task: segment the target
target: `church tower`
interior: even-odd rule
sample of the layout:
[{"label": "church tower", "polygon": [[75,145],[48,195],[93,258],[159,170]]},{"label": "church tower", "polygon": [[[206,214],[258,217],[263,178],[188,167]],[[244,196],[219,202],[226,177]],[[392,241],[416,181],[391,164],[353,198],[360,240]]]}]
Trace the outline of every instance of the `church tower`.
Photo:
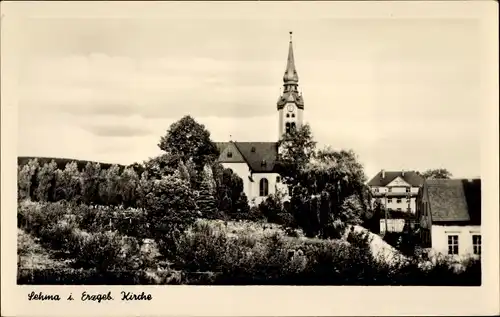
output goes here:
[{"label": "church tower", "polygon": [[295,66],[292,41],[292,32],[290,32],[290,38],[287,63],[283,79],[284,84],[282,93],[277,102],[277,108],[279,115],[279,138],[283,137],[283,134],[288,133],[293,129],[299,128],[302,124],[303,120],[304,103],[303,102],[302,93],[298,91],[298,75]]}]

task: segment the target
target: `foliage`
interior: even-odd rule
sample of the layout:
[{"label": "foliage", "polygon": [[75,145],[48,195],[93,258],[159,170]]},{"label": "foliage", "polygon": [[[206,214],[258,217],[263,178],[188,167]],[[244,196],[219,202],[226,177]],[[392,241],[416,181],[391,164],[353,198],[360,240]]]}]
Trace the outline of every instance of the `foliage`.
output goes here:
[{"label": "foliage", "polygon": [[88,162],[81,174],[81,182],[82,198],[84,203],[88,204],[92,204],[96,205],[100,203],[99,191],[101,180],[101,168],[99,163]]},{"label": "foliage", "polygon": [[444,168],[439,168],[437,169],[429,169],[424,172],[420,174],[424,179],[449,179],[453,176],[451,172]]},{"label": "foliage", "polygon": [[200,190],[196,199],[197,206],[199,211],[201,212],[201,216],[205,218],[214,219],[221,218],[222,215],[219,212],[217,208],[216,201],[214,197],[216,186],[214,178],[210,167],[205,166],[203,173],[203,179]]},{"label": "foliage", "polygon": [[124,208],[135,207],[137,206],[137,188],[139,184],[139,177],[136,171],[131,167],[126,167],[123,171],[119,180],[117,188],[118,193],[121,197],[121,203],[123,204]]},{"label": "foliage", "polygon": [[280,173],[284,183],[293,186],[297,185],[300,181],[299,173],[303,170],[314,156],[316,143],[313,139],[311,128],[307,123],[299,128],[291,131],[289,134],[284,134],[278,143],[279,153],[278,158],[280,169]]},{"label": "foliage", "polygon": [[54,200],[57,201],[61,200],[72,201],[79,201],[81,194],[80,173],[77,166],[76,162],[71,162],[66,164],[64,170],[57,170],[55,177],[55,195]]},{"label": "foliage", "polygon": [[18,168],[18,195],[19,199],[31,199],[33,191],[32,188],[37,185],[33,183],[36,178],[39,167],[39,164],[37,159],[30,160],[20,168]]},{"label": "foliage", "polygon": [[173,243],[184,230],[195,221],[196,217],[200,215],[196,210],[196,205],[193,193],[187,181],[183,180],[178,172],[158,180],[152,180],[145,196],[143,204],[146,210],[146,220],[153,236],[157,241],[163,254],[169,254],[175,251]]},{"label": "foliage", "polygon": [[121,196],[118,190],[120,185],[120,180],[119,167],[116,165],[112,165],[109,169],[101,171],[101,181],[99,185],[99,192],[100,200],[104,205],[111,206],[118,206],[121,202]]},{"label": "foliage", "polygon": [[319,235],[326,238],[341,236],[346,224],[355,224],[360,223],[362,217],[369,209],[369,198],[366,193],[368,192],[365,183],[365,178],[362,165],[358,162],[355,154],[351,151],[334,151],[328,148],[317,152],[315,156],[299,173],[299,185],[293,187],[291,202],[293,212],[299,226],[304,229],[306,235],[311,236]]},{"label": "foliage", "polygon": [[184,162],[192,160],[200,171],[208,162],[208,164],[216,160],[219,154],[218,147],[210,140],[210,132],[206,129],[204,125],[198,123],[190,116],[185,116],[178,121],[172,124],[168,130],[166,135],[161,138],[159,144],[158,143],[159,148],[169,154],[176,155]]}]

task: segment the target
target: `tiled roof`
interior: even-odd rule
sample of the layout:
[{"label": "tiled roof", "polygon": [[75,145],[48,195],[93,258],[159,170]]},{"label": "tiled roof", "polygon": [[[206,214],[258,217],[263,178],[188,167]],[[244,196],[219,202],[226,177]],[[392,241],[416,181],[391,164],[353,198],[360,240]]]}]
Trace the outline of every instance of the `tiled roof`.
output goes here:
[{"label": "tiled roof", "polygon": [[422,185],[425,180],[414,171],[385,171],[385,175],[386,176],[382,177],[382,171],[380,171],[368,182],[368,186],[380,186],[382,187],[387,185],[391,182],[398,177],[400,177],[406,181],[409,184],[414,187],[418,187]]},{"label": "tiled roof", "polygon": [[471,180],[463,179],[432,179],[426,181],[424,186],[428,198],[432,220],[434,222],[457,221],[461,222],[465,221],[480,225],[481,221],[481,183],[480,179]]},{"label": "tiled roof", "polygon": [[[251,169],[253,173],[276,172],[277,166],[276,167],[277,155],[277,142],[232,142],[239,151]],[[217,145],[221,153],[225,151],[223,150],[228,146],[230,142],[218,142]],[[220,156],[219,159],[220,162],[225,162],[227,161],[226,157]]]}]

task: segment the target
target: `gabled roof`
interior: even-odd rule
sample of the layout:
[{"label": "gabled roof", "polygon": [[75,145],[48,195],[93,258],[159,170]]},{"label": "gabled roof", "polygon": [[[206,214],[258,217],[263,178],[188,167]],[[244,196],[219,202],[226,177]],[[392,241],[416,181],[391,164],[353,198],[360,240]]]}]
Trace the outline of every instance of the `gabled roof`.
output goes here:
[{"label": "gabled roof", "polygon": [[468,222],[479,225],[481,224],[481,183],[480,179],[469,180],[465,179],[431,179],[425,181],[424,188],[429,204],[432,220],[432,222]]},{"label": "gabled roof", "polygon": [[[398,177],[400,177],[406,181],[409,184],[414,187],[418,187],[422,185],[425,180],[414,171],[381,171],[375,175],[367,184],[369,186],[379,186],[381,187],[386,186]],[[382,176],[383,172],[385,174],[383,178]]]},{"label": "gabled roof", "polygon": [[232,160],[228,160],[226,155],[223,156],[224,151],[230,144],[235,146],[248,165],[252,172],[257,173],[265,173],[276,172],[277,168],[276,162],[278,157],[277,144],[276,142],[218,142],[216,144],[220,151],[219,162],[233,162]]}]

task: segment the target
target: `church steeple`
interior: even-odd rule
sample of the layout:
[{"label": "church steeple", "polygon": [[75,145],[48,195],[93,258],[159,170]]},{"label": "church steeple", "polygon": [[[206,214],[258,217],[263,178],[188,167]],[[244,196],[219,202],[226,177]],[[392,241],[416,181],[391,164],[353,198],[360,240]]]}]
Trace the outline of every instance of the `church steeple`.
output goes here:
[{"label": "church steeple", "polygon": [[287,64],[285,72],[283,79],[285,86],[290,85],[297,85],[298,83],[298,75],[296,70],[293,51],[292,36],[292,32],[289,32],[290,34],[289,50],[288,53]]},{"label": "church steeple", "polygon": [[298,90],[298,82],[299,80],[295,64],[292,39],[292,32],[290,32],[290,38],[287,61],[285,72],[283,77],[284,87],[283,91],[280,96],[277,103],[277,109],[279,113],[279,137],[286,133],[288,133],[294,129],[298,128],[302,125],[304,105],[302,94]]}]

